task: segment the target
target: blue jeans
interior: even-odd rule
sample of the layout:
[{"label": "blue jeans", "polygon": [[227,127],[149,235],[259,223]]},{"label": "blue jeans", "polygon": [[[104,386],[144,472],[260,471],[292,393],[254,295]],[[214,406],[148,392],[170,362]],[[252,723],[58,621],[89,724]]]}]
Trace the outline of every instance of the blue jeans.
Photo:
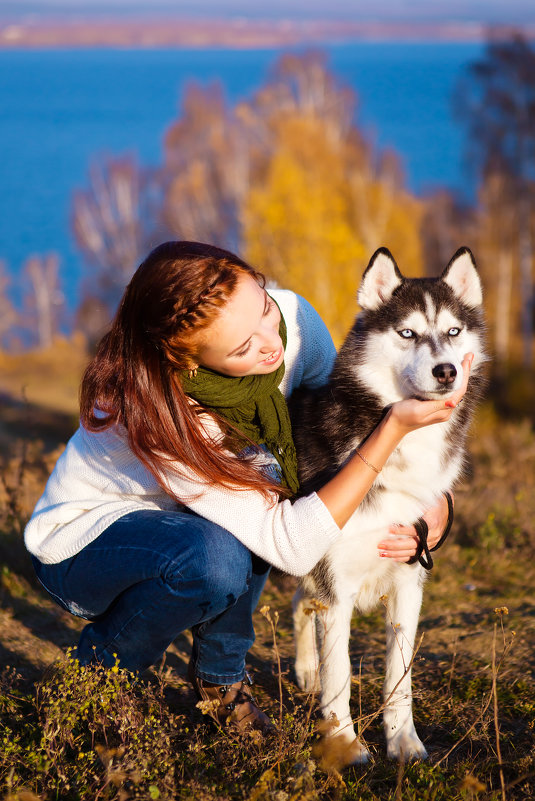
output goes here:
[{"label": "blue jeans", "polygon": [[91,621],[81,632],[77,655],[82,664],[96,662],[112,667],[118,657],[120,666],[133,671],[143,670],[158,661],[175,637],[187,628],[193,633],[193,659],[197,675],[208,682],[228,684],[241,680],[245,672],[245,656],[255,639],[252,617],[271,567],[252,553],[227,531],[188,511],[164,512],[156,510],[135,511],[119,519],[76,555],[57,564],[44,564],[33,558],[35,570],[42,585],[61,606],[76,615]]}]

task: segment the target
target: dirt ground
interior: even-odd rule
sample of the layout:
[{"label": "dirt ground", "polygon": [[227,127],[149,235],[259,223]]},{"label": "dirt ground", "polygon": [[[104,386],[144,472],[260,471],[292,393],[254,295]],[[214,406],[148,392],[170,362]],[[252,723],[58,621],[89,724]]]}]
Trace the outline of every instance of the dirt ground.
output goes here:
[{"label": "dirt ground", "polygon": [[[423,637],[414,665],[413,682],[419,729],[431,756],[440,752],[441,728],[449,724],[431,717],[428,707],[430,700],[448,696],[452,687],[458,683],[467,698],[473,692],[475,705],[480,704],[491,680],[493,652],[498,664],[505,645],[508,653],[499,668],[498,685],[505,699],[514,687],[528,685],[528,697],[535,697],[535,563],[532,545],[508,507],[506,518],[516,541],[512,548],[500,536],[493,514],[477,512],[481,503],[505,505],[500,494],[511,476],[491,472],[494,446],[500,451],[504,446],[495,441],[477,457],[485,467],[484,480],[475,473],[456,493],[456,523],[451,537],[439,553],[427,581],[419,629]],[[31,562],[22,544],[22,527],[42,489],[52,465],[77,424],[74,395],[58,410],[40,402],[36,385],[32,390],[32,397],[14,396],[11,388],[0,381],[0,453],[2,457],[0,495],[3,520],[0,530],[0,664],[15,668],[28,686],[42,678],[50,667],[75,645],[83,623],[57,606],[41,589],[34,577]],[[305,699],[294,684],[291,600],[297,581],[273,572],[260,603],[279,615],[275,650],[271,625],[258,610],[255,616],[257,640],[248,657],[257,696],[267,708],[276,709],[278,693],[277,656],[280,660],[286,704],[302,703]],[[363,618],[354,618],[350,649],[354,675],[352,702],[355,717],[380,706],[385,649],[384,625],[381,609]],[[166,677],[174,704],[197,721],[200,716],[185,678],[190,649],[190,635],[187,631],[173,643],[157,670]],[[524,430],[514,431],[517,462],[532,466],[533,444]],[[385,750],[379,718],[365,735],[370,748],[380,754]],[[478,541],[466,537],[467,521],[478,516],[480,521],[491,520]],[[514,701],[510,709],[503,708],[505,730],[513,733],[520,724]],[[517,481],[507,492],[519,498],[522,494]],[[532,485],[533,477],[523,480],[524,493]],[[535,730],[535,713],[527,726]],[[526,730],[524,702],[521,727]],[[529,524],[530,514],[523,512]]]}]

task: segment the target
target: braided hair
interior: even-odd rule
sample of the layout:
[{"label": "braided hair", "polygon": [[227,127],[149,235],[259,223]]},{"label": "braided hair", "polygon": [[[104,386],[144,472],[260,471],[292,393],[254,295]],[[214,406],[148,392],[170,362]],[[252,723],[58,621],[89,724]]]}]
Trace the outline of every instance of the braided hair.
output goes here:
[{"label": "braided hair", "polygon": [[[211,245],[185,241],[170,241],[157,246],[138,267],[125,291],[110,330],[101,340],[82,380],[80,399],[82,425],[89,431],[100,431],[118,424],[124,428],[132,451],[153,474],[162,488],[180,502],[184,500],[174,495],[165,479],[165,471],[194,472],[203,482],[241,489],[256,489],[272,500],[286,493],[250,464],[247,458],[229,460],[223,443],[206,438],[200,416],[207,411],[186,397],[178,377],[178,371],[192,368],[199,340],[233,294],[240,277],[246,274],[263,286],[264,276],[234,254]],[[224,433],[232,438],[233,432],[228,423],[211,412]]]}]

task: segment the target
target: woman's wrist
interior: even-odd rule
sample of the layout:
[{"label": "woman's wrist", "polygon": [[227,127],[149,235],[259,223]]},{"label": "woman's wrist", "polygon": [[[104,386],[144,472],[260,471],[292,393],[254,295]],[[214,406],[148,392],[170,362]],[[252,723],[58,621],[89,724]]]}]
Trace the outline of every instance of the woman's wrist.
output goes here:
[{"label": "woman's wrist", "polygon": [[392,404],[375,430],[379,430],[381,435],[385,440],[390,451],[389,455],[399,445],[403,438],[411,429],[402,423],[398,418],[395,408],[397,404]]},{"label": "woman's wrist", "polygon": [[330,512],[339,527],[343,526],[355,511],[373,484],[382,468],[395,448],[399,445],[401,438],[398,427],[390,421],[390,409],[384,417],[346,463],[332,479],[316,492]]}]

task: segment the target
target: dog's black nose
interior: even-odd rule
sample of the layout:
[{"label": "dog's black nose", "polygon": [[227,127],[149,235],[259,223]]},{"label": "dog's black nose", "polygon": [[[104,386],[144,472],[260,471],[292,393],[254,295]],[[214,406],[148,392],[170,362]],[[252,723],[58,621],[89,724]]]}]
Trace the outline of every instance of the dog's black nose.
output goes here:
[{"label": "dog's black nose", "polygon": [[435,366],[432,371],[432,375],[437,379],[440,384],[447,385],[452,383],[455,379],[457,375],[457,371],[454,365],[450,363],[443,363]]}]

